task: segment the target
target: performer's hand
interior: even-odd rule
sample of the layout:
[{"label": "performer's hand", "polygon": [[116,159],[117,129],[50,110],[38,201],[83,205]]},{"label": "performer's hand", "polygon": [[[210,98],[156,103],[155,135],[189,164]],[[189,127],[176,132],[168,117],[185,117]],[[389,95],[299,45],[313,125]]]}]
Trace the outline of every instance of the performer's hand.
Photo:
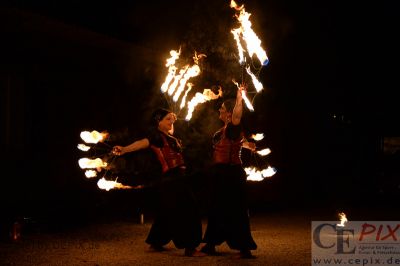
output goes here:
[{"label": "performer's hand", "polygon": [[123,147],[121,146],[114,146],[112,150],[112,154],[117,155],[122,155],[123,153]]}]

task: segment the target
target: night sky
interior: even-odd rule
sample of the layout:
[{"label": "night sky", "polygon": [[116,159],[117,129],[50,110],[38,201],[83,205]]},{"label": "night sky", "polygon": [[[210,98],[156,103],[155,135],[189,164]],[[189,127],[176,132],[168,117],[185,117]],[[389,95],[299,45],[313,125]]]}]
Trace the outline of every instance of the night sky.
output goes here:
[{"label": "night sky", "polygon": [[[79,135],[82,130],[106,130],[112,134],[109,145],[128,144],[145,133],[148,120],[153,108],[167,104],[159,89],[167,72],[164,64],[170,50],[182,49],[182,55],[190,59],[194,51],[208,55],[201,64],[203,72],[196,80],[199,89],[222,85],[228,98],[236,89],[230,79],[246,81],[234,55],[235,44],[230,31],[236,24],[228,1],[171,1],[160,3],[141,1],[56,1],[5,1],[0,11],[1,48],[0,73],[2,126],[1,130],[2,166],[1,205],[9,216],[54,212],[66,213],[77,208],[84,211],[92,207],[104,209],[122,205],[128,208],[126,200],[141,198],[140,192],[118,190],[107,192],[98,190],[95,181],[86,179],[76,161],[85,155],[75,147],[82,142]],[[279,171],[272,179],[250,185],[252,206],[296,203],[315,204],[326,202],[340,208],[361,202],[367,194],[369,199],[398,199],[400,192],[398,157],[390,157],[389,167],[382,146],[384,138],[400,136],[399,115],[395,75],[397,57],[395,8],[387,0],[373,3],[346,1],[272,1],[250,0],[241,2],[251,15],[253,27],[268,55],[271,63],[259,69],[259,77],[265,88],[254,100],[255,113],[245,110],[243,120],[247,134],[264,132],[266,138],[259,145],[273,150],[267,161]],[[203,170],[209,163],[207,158],[211,135],[220,125],[217,112],[221,99],[200,105],[190,122],[177,121],[177,134],[186,144],[187,161],[200,188]],[[139,152],[118,162],[127,169],[126,182],[148,175],[147,152]],[[248,165],[255,159],[245,153]]]}]

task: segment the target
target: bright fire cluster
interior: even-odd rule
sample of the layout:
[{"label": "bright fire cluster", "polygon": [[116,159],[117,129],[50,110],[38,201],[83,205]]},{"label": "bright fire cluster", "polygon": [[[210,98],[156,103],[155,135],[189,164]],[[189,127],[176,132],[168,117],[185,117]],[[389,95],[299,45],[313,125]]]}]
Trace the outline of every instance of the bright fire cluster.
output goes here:
[{"label": "bright fire cluster", "polygon": [[[78,160],[78,163],[81,169],[85,169],[85,176],[88,178],[93,178],[98,176],[96,175],[104,170],[106,171],[108,166],[108,162],[99,157],[91,158],[83,157]],[[85,145],[88,144],[97,144],[105,142],[109,135],[107,132],[99,132],[95,130],[90,132],[88,131],[83,131],[79,134],[81,138],[86,144],[78,144],[77,148],[82,151],[86,152],[90,150],[94,147],[96,150],[97,146],[91,146]],[[124,189],[133,188],[114,181],[110,180],[106,180],[104,176],[98,180],[97,184],[100,189],[103,189],[108,191],[113,188]]]},{"label": "bright fire cluster", "polygon": [[179,59],[181,51],[171,50],[170,53],[171,57],[167,59],[165,65],[168,69],[168,73],[161,87],[161,91],[171,97],[174,102],[179,104],[179,109],[187,108],[187,113],[185,120],[189,121],[192,117],[193,111],[198,104],[217,99],[222,96],[222,89],[219,89],[218,94],[215,94],[211,89],[204,89],[202,93],[198,92],[187,102],[187,96],[189,92],[193,88],[194,84],[189,82],[190,79],[197,76],[202,72],[198,64],[200,59],[207,56],[203,54],[198,55],[195,53],[193,60],[193,65],[177,66],[177,60]]}]

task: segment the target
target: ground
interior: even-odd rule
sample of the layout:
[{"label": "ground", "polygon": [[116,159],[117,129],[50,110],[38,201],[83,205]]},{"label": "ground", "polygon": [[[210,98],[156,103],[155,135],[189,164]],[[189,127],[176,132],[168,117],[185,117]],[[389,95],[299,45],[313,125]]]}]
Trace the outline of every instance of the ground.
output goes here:
[{"label": "ground", "polygon": [[[258,246],[257,250],[253,252],[255,259],[240,260],[233,257],[237,252],[232,250],[224,243],[218,247],[219,256],[210,256],[198,258],[184,257],[183,250],[176,249],[171,243],[167,246],[169,250],[161,253],[149,252],[145,239],[151,225],[151,219],[144,219],[144,223],[140,224],[140,219],[128,219],[116,221],[94,222],[79,226],[62,230],[47,230],[43,232],[39,229],[21,235],[21,239],[15,242],[7,241],[0,242],[0,265],[16,265],[20,266],[29,265],[51,266],[56,265],[64,266],[69,265],[310,265],[310,226],[309,217],[303,216],[299,213],[261,213],[251,215],[251,224],[252,234]],[[203,226],[203,231],[206,224],[204,219]]]},{"label": "ground", "polygon": [[[238,253],[232,250],[224,243],[218,247],[219,256],[195,257],[185,257],[182,250],[177,249],[170,243],[167,251],[159,253],[149,251],[145,239],[151,226],[152,219],[148,215],[141,224],[140,216],[136,215],[122,218],[94,219],[75,224],[55,219],[48,224],[38,222],[22,231],[21,238],[14,242],[9,239],[3,239],[0,243],[0,265],[10,265],[23,266],[38,265],[42,266],[91,265],[220,265],[311,265],[311,221],[336,221],[338,217],[335,209],[329,206],[323,206],[316,209],[293,208],[289,209],[280,209],[258,212],[250,212],[250,218],[252,234],[259,248],[252,253],[257,257],[253,259],[237,259],[234,255]],[[398,206],[388,208],[380,204],[373,207],[366,206],[346,209],[348,217],[354,221],[380,221],[400,220]],[[203,220],[203,231],[206,226],[206,220]]]}]

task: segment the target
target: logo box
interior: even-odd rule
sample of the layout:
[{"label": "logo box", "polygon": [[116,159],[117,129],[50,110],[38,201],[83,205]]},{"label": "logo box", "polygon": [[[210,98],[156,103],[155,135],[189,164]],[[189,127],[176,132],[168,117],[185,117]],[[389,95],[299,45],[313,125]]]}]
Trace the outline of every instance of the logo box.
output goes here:
[{"label": "logo box", "polygon": [[312,261],[311,265],[400,265],[400,221],[349,221],[342,226],[338,221],[313,221],[311,225]]}]

